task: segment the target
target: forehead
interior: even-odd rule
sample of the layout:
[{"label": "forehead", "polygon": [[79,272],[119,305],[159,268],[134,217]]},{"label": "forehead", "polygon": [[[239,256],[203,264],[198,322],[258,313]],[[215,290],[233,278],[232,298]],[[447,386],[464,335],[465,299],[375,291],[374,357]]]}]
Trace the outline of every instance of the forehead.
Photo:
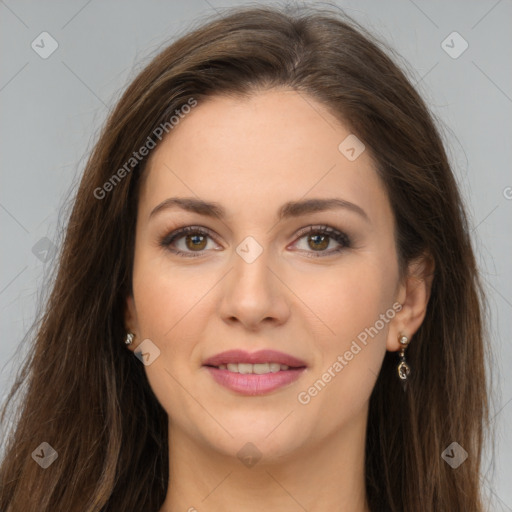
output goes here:
[{"label": "forehead", "polygon": [[386,194],[368,151],[363,151],[356,160],[350,162],[338,147],[351,133],[350,128],[342,123],[324,106],[309,96],[290,90],[282,89],[256,93],[247,98],[224,96],[213,96],[202,102],[185,115],[150,156],[140,200],[144,209],[149,209],[170,195],[195,195],[204,199],[212,199],[226,205],[227,212],[253,208],[250,214],[256,214],[258,208],[276,209],[285,201],[306,196],[341,197],[359,204],[376,217],[383,214],[383,209],[389,211]]}]

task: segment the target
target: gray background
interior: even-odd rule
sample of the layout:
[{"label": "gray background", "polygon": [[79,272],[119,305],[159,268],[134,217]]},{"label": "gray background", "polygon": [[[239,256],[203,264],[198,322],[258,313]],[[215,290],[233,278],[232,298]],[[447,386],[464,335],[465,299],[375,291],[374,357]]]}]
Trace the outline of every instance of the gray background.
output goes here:
[{"label": "gray background", "polygon": [[[159,48],[188,29],[191,24],[221,8],[248,3],[216,0],[192,0],[180,2],[94,0],[49,2],[0,0],[0,96],[1,112],[0,123],[1,165],[0,218],[2,247],[0,273],[0,402],[3,398],[26,349],[20,342],[34,320],[39,295],[47,289],[45,282],[56,259],[52,257],[53,246],[59,244],[59,229],[66,218],[63,205],[73,192],[102,122],[128,83]],[[493,510],[512,511],[512,428],[512,376],[506,370],[512,366],[511,326],[512,308],[512,275],[510,271],[512,219],[511,132],[512,114],[512,4],[511,0],[431,2],[417,0],[369,1],[336,2],[402,55],[410,75],[440,121],[448,149],[470,216],[475,248],[490,301],[495,391],[492,414],[498,442],[495,455],[488,449],[484,467],[495,468],[495,475],[485,490],[493,499]],[[56,51],[44,60],[30,45],[45,30],[59,43]],[[468,49],[457,58],[450,57],[441,44],[455,30],[469,43]],[[460,39],[447,39],[452,53],[462,48]]]}]

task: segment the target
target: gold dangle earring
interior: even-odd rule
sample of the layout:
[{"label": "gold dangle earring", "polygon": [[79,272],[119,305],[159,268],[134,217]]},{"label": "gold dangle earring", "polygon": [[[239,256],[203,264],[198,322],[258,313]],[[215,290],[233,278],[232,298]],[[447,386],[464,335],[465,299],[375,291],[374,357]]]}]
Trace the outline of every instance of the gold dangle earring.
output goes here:
[{"label": "gold dangle earring", "polygon": [[400,361],[397,368],[399,378],[400,378],[403,390],[406,391],[408,382],[406,382],[411,372],[411,370],[405,359],[405,351],[409,343],[409,339],[404,335],[399,335],[399,342],[401,346],[399,355]]}]

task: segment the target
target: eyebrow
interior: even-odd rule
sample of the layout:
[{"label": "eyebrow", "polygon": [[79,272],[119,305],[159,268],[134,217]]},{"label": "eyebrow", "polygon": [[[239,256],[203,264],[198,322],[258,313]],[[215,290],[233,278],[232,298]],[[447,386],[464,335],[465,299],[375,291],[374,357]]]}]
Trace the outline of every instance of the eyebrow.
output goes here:
[{"label": "eyebrow", "polygon": [[[312,213],[342,208],[357,213],[368,222],[370,222],[369,216],[366,213],[360,206],[340,198],[334,198],[322,199],[319,198],[295,201],[290,201],[282,205],[278,212],[277,217],[279,221],[285,219]],[[226,218],[226,211],[219,203],[206,201],[192,197],[170,197],[159,204],[150,212],[149,219],[158,213],[168,209],[176,208],[206,216],[222,219]]]}]

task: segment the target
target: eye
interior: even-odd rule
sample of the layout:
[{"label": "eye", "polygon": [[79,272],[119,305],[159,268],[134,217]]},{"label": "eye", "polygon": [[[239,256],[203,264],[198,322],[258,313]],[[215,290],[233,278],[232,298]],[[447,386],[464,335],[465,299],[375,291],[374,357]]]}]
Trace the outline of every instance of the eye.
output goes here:
[{"label": "eye", "polygon": [[[350,238],[344,233],[328,226],[322,226],[310,226],[301,231],[299,241],[305,239],[306,248],[299,248],[299,250],[304,250],[308,257],[323,257],[338,253],[351,246]],[[328,251],[326,250],[333,240],[339,245],[335,248]]]},{"label": "eye", "polygon": [[162,239],[160,244],[172,252],[181,256],[188,257],[196,257],[201,255],[204,250],[208,249],[208,238],[212,238],[209,230],[198,226],[188,226],[174,231]]}]

